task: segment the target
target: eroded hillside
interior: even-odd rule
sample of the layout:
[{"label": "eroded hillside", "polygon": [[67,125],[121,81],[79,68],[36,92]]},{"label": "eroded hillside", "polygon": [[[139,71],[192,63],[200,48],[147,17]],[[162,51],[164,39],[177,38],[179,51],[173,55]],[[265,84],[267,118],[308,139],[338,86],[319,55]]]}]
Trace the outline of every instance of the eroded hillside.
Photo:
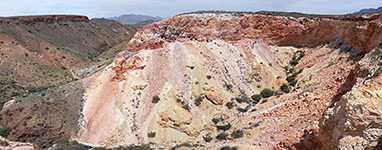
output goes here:
[{"label": "eroded hillside", "polygon": [[[370,14],[363,16],[298,17],[269,15],[248,13],[205,13],[182,15],[166,19],[146,26],[137,32],[134,37],[127,45],[127,49],[117,55],[112,64],[93,74],[74,83],[59,88],[61,92],[50,91],[45,94],[36,94],[37,100],[30,103],[10,102],[2,112],[3,120],[6,125],[18,124],[10,134],[11,140],[31,142],[40,137],[57,139],[63,136],[50,133],[57,128],[64,133],[72,131],[64,136],[91,145],[110,147],[126,146],[132,144],[147,144],[156,149],[164,149],[185,147],[199,149],[216,149],[224,147],[235,147],[242,149],[343,149],[356,146],[374,148],[381,146],[380,118],[381,114],[380,105],[379,85],[381,60],[382,23],[380,14]],[[67,108],[71,108],[70,117],[63,115],[54,118],[64,123],[57,126],[55,120],[50,124],[36,118],[65,113]],[[48,136],[34,135],[33,130],[40,120],[48,125],[40,129],[52,129],[45,132]],[[51,100],[47,95],[57,94],[74,100],[69,101]],[[23,116],[36,115],[31,120],[15,119],[14,115]],[[44,115],[36,114],[20,108],[35,108]],[[28,124],[22,126],[23,120]],[[80,92],[73,97],[74,92]],[[30,136],[34,138],[24,138]]]},{"label": "eroded hillside", "polygon": [[[351,18],[341,17],[301,18],[251,14],[206,14],[183,15],[171,18],[146,26],[136,34],[129,44],[127,51],[120,53],[111,65],[93,76],[85,80],[86,90],[82,124],[78,139],[83,142],[113,147],[118,145],[152,143],[154,147],[170,147],[186,142],[201,149],[217,148],[224,146],[236,146],[242,149],[267,148],[320,148],[321,142],[314,138],[308,141],[301,138],[312,134],[317,135],[318,122],[324,112],[354,87],[357,64],[382,40],[380,16]],[[266,88],[276,92],[270,97],[260,92]],[[260,94],[264,97],[259,101],[256,94]]]},{"label": "eroded hillside", "polygon": [[1,100],[8,100],[12,97],[21,95],[25,95],[30,92],[42,91],[43,89],[60,85],[69,81],[83,77],[94,69],[85,69],[105,65],[101,61],[108,59],[113,59],[117,52],[120,52],[124,47],[118,50],[111,49],[124,42],[124,46],[134,33],[130,32],[128,28],[117,22],[101,19],[96,19],[90,20],[84,16],[64,16],[56,15],[54,16],[38,16],[18,17],[0,18],[0,70],[1,68],[0,81],[2,90],[0,96]]}]

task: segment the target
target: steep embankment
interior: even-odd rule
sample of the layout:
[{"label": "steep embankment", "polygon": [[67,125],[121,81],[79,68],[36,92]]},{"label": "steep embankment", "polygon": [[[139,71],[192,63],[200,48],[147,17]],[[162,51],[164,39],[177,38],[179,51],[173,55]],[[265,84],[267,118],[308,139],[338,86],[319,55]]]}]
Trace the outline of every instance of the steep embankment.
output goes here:
[{"label": "steep embankment", "polygon": [[[244,149],[265,148],[319,148],[323,145],[316,137],[318,130],[318,121],[327,108],[333,106],[342,95],[350,91],[355,83],[354,79],[357,63],[382,40],[380,16],[346,18],[348,17],[286,17],[252,14],[214,14],[209,13],[183,15],[171,18],[146,26],[135,35],[126,51],[119,54],[112,65],[84,80],[85,90],[83,116],[78,137],[79,141],[98,145],[113,146],[154,142],[153,147],[168,147],[185,142],[202,149],[215,148],[227,145]],[[259,93],[266,88],[276,91],[276,96],[265,98],[259,103],[256,97],[248,98]],[[290,82],[288,86],[281,89],[282,84]],[[267,97],[265,91],[262,97]],[[309,137],[311,133],[311,139],[300,137]],[[286,92],[289,87],[291,92]],[[294,46],[298,48],[283,46]]]},{"label": "steep embankment", "polygon": [[13,141],[28,142],[32,142],[38,139],[54,141],[60,138],[69,138],[78,132],[78,120],[80,119],[83,102],[82,97],[84,93],[82,83],[75,81],[91,74],[112,62],[116,54],[125,49],[128,41],[134,34],[125,26],[117,22],[104,19],[94,19],[90,20],[84,16],[50,15],[52,16],[33,16],[0,18],[0,93],[1,109],[6,101],[7,102],[2,110],[1,135]]},{"label": "steep embankment", "polygon": [[[50,16],[36,16],[18,17],[0,18],[0,67],[1,71],[0,76],[0,85],[2,89],[0,96],[0,100],[7,100],[15,96],[22,95],[28,92],[40,91],[46,87],[56,86],[73,79],[83,77],[89,70],[79,69],[82,67],[96,64],[101,65],[98,61],[98,56],[104,53],[109,53],[111,48],[129,39],[134,33],[130,32],[127,28],[118,22],[101,19],[96,19],[90,20],[84,16],[75,16],[54,15]],[[113,59],[114,57],[108,58],[100,58],[100,60],[105,59]]]}]

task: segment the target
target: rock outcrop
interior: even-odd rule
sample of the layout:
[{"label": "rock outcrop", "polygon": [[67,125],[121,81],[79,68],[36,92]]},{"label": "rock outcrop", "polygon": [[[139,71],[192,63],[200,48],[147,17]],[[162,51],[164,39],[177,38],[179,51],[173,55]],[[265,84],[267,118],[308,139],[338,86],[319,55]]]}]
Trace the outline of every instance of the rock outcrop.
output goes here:
[{"label": "rock outcrop", "polygon": [[325,113],[323,118],[320,121],[319,128],[320,126],[319,137],[322,143],[326,143],[323,148],[328,149],[382,149],[382,98],[382,92],[381,59],[380,49],[377,49],[358,64],[361,65],[357,71],[357,84],[355,84],[349,92],[342,96],[340,100],[335,104],[333,108],[329,108]]},{"label": "rock outcrop", "polygon": [[[379,14],[369,17],[287,17],[253,14],[208,14],[193,14],[177,16],[146,26],[135,35],[128,45],[127,50],[119,54],[111,65],[84,81],[86,87],[85,101],[81,129],[77,138],[82,142],[111,147],[129,144],[155,143],[157,148],[174,146],[178,143],[189,142],[196,146],[202,144],[208,149],[226,145],[237,146],[243,149],[270,148],[314,148],[333,148],[323,146],[317,135],[325,129],[318,127],[318,122],[328,107],[332,107],[342,96],[352,90],[358,76],[356,63],[381,42],[381,22]],[[300,56],[300,60],[294,68],[298,73],[296,77],[298,81],[291,93],[281,95],[280,87],[294,71],[285,71],[285,66],[294,67],[289,64],[291,59]],[[245,130],[245,138],[237,139],[229,135],[227,143],[216,139],[211,143],[205,142],[204,137],[214,137],[223,132],[216,127],[227,125],[233,126],[225,132],[232,133],[236,130]],[[267,99],[258,104],[251,102],[250,96],[257,94],[265,88],[273,89],[279,95]],[[159,95],[159,103],[152,103],[154,95]],[[210,121],[214,118],[219,120],[217,125]],[[148,133],[156,133],[156,137],[149,137]],[[233,109],[228,108],[229,103],[233,105]]]}]

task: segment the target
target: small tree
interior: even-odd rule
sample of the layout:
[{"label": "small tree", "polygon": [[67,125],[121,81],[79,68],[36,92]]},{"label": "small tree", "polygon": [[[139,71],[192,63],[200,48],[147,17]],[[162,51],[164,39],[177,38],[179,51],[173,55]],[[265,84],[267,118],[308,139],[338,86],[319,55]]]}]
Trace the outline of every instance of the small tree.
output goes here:
[{"label": "small tree", "polygon": [[227,101],[226,106],[228,109],[232,109],[233,108],[233,104],[235,103],[232,102],[228,102]]},{"label": "small tree", "polygon": [[235,131],[231,134],[234,139],[241,138],[244,136],[244,132],[241,130],[237,130]]},{"label": "small tree", "polygon": [[230,129],[231,127],[230,123],[226,124],[228,125],[219,126],[215,126],[220,130],[226,131]]},{"label": "small tree", "polygon": [[226,138],[228,135],[228,134],[224,132],[219,134],[215,137],[219,140],[226,140]]},{"label": "small tree", "polygon": [[219,122],[219,119],[215,118],[213,118],[212,121],[215,125],[216,124]]},{"label": "small tree", "polygon": [[149,132],[147,136],[151,138],[155,137],[156,136],[156,132]]},{"label": "small tree", "polygon": [[154,95],[152,99],[153,104],[154,103],[158,103],[160,99],[158,95]]},{"label": "small tree", "polygon": [[202,101],[203,101],[203,97],[201,96],[197,97],[194,101],[194,103],[196,106],[200,106]]},{"label": "small tree", "polygon": [[267,89],[263,89],[260,94],[263,98],[267,98],[273,96],[274,95],[274,91],[271,90],[266,88]]},{"label": "small tree", "polygon": [[284,93],[289,93],[290,91],[289,86],[287,84],[283,84],[280,88]]},{"label": "small tree", "polygon": [[255,94],[250,97],[253,99],[253,100],[256,105],[261,99],[261,95],[259,94]]},{"label": "small tree", "polygon": [[203,138],[206,142],[210,142],[214,139],[212,137],[208,136],[204,136]]}]

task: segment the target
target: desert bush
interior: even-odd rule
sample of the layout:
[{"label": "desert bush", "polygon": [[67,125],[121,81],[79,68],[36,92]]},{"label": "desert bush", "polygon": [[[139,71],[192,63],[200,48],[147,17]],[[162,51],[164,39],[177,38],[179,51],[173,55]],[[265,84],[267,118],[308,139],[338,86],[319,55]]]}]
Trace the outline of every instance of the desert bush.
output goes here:
[{"label": "desert bush", "polygon": [[203,97],[201,96],[197,97],[194,101],[194,103],[196,106],[200,106],[202,101],[203,101]]},{"label": "desert bush", "polygon": [[12,129],[9,127],[4,126],[0,128],[0,135],[3,137],[7,138]]},{"label": "desert bush", "polygon": [[226,124],[228,125],[217,126],[216,125],[217,129],[225,131],[229,130],[231,127],[230,123]]},{"label": "desert bush", "polygon": [[204,136],[203,138],[206,142],[210,142],[214,139],[212,137],[208,136]]},{"label": "desert bush", "polygon": [[228,109],[232,109],[233,108],[233,104],[235,103],[232,102],[228,102],[227,101],[226,106]]},{"label": "desert bush", "polygon": [[183,108],[189,111],[190,109],[189,105],[187,104],[185,104],[184,106],[183,104]]},{"label": "desert bush", "polygon": [[217,124],[220,120],[216,118],[213,118],[211,121],[215,124]]},{"label": "desert bush", "polygon": [[237,147],[223,146],[225,147],[221,147],[220,150],[238,150]]},{"label": "desert bush", "polygon": [[261,103],[265,103],[269,100],[266,99],[261,102]]},{"label": "desert bush", "polygon": [[66,69],[63,65],[61,68],[62,70],[66,70]]},{"label": "desert bush", "polygon": [[205,76],[208,78],[206,79],[211,79],[212,76],[210,75]]},{"label": "desert bush", "polygon": [[226,89],[228,90],[232,90],[233,86],[230,84],[225,84]]},{"label": "desert bush", "polygon": [[263,89],[260,94],[263,98],[267,98],[273,96],[274,95],[274,91],[271,90],[266,88],[267,89]]},{"label": "desert bush", "polygon": [[33,144],[35,146],[41,149],[46,149],[52,147],[53,145],[50,141],[43,139],[38,139],[34,141]]},{"label": "desert bush", "polygon": [[158,103],[160,99],[158,95],[154,95],[152,99],[152,103]]},{"label": "desert bush", "polygon": [[261,99],[262,98],[260,94],[255,94],[251,96],[251,97],[255,104],[257,104]]},{"label": "desert bush", "polygon": [[221,140],[226,140],[226,138],[228,135],[228,134],[224,132],[219,134],[216,136],[216,139]]},{"label": "desert bush", "polygon": [[235,131],[231,134],[234,139],[241,138],[244,136],[244,132],[241,130],[237,130]]},{"label": "desert bush", "polygon": [[156,132],[149,132],[147,135],[148,137],[153,138],[156,136]]},{"label": "desert bush", "polygon": [[49,47],[45,47],[45,50],[49,50]]},{"label": "desert bush", "polygon": [[193,147],[190,143],[184,142],[184,143],[177,145],[176,146],[171,148],[171,150],[176,150],[177,148],[186,147]]},{"label": "desert bush", "polygon": [[287,84],[283,84],[280,88],[284,93],[289,93],[290,91],[289,86]]}]

